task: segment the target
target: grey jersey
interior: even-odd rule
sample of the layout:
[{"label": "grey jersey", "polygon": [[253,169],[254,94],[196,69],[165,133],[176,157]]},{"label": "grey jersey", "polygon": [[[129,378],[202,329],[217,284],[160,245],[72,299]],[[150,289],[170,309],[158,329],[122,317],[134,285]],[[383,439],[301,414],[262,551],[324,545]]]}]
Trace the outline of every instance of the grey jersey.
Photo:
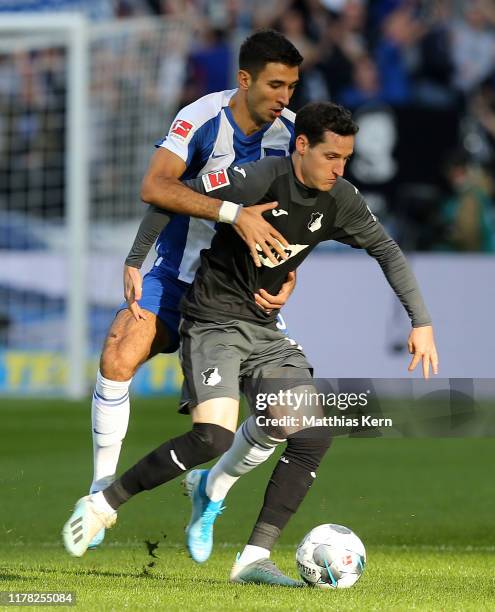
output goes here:
[{"label": "grey jersey", "polygon": [[400,249],[371,212],[357,189],[345,179],[339,178],[333,188],[326,192],[308,188],[296,178],[290,158],[266,158],[259,161],[208,174],[185,183],[190,187],[203,194],[249,206],[259,203],[278,201],[278,207],[265,213],[265,217],[289,242],[286,252],[289,259],[278,258],[276,266],[260,253],[262,268],[256,268],[247,247],[231,225],[220,223],[210,249],[201,251],[201,263],[193,283],[182,300],[181,309],[186,317],[210,321],[245,320],[264,325],[273,325],[277,313],[267,314],[254,302],[254,293],[263,288],[273,294],[277,294],[290,271],[295,270],[320,242],[333,240],[358,248],[363,248],[378,261],[388,281],[407,311],[414,326],[428,325],[430,319],[415,279]]}]

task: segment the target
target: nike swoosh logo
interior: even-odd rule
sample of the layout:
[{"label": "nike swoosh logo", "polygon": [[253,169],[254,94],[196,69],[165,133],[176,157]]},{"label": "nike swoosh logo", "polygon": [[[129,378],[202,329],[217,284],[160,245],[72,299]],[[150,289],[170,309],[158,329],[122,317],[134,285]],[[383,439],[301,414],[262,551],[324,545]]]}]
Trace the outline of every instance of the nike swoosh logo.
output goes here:
[{"label": "nike swoosh logo", "polygon": [[224,157],[228,155],[228,153],[226,154],[221,154],[217,155],[214,153],[212,153],[211,157],[214,159]]},{"label": "nike swoosh logo", "polygon": [[273,216],[278,217],[276,216],[288,215],[288,213],[286,210],[280,209],[273,209],[272,212]]}]

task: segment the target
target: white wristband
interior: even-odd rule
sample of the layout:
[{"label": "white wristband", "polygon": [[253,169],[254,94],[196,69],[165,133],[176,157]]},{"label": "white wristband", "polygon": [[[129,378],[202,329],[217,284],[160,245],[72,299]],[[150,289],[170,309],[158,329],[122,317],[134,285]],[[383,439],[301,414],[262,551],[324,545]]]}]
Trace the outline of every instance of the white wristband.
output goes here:
[{"label": "white wristband", "polygon": [[227,201],[223,201],[219,209],[218,221],[231,224],[234,224],[240,211],[241,206],[232,202]]}]

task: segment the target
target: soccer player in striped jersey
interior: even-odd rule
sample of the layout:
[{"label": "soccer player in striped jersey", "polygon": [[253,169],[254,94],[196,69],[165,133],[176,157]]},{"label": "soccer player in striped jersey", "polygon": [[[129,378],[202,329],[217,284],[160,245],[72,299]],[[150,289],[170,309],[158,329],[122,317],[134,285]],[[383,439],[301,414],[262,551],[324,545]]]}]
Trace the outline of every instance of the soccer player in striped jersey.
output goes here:
[{"label": "soccer player in striped jersey", "polygon": [[[298,68],[303,59],[296,48],[278,32],[268,30],[255,33],[244,41],[239,54],[238,89],[208,94],[179,111],[166,137],[158,144],[142,186],[142,199],[157,206],[181,207],[184,192],[176,189],[177,178],[184,179],[269,156],[288,156],[294,147],[294,114],[286,108],[298,79]],[[157,258],[152,269],[144,278],[142,285],[139,269],[133,267],[133,252],[128,259],[124,274],[125,294],[129,307],[118,312],[105,341],[92,402],[92,427],[94,458],[94,473],[90,491],[94,493],[104,489],[114,478],[123,439],[127,431],[130,410],[129,386],[139,366],[160,352],[172,353],[178,348],[179,302],[192,281],[199,262],[200,250],[210,245],[219,211],[215,209],[208,220],[179,215],[174,215],[157,240]],[[269,203],[241,211],[234,226],[256,257],[256,244],[261,245],[268,258],[273,258],[272,248],[284,255],[279,243],[286,244],[284,238],[262,217],[262,213],[277,205]],[[272,296],[262,291],[256,297],[259,306],[269,310],[281,308],[295,284],[292,273],[278,295]],[[187,200],[208,212],[211,199],[190,190]],[[210,435],[204,423],[198,422],[195,429],[198,445]],[[221,451],[230,447],[234,433],[227,430]],[[104,533],[103,529],[92,543],[93,547],[101,543]],[[213,194],[216,186],[214,180],[210,186]]]}]

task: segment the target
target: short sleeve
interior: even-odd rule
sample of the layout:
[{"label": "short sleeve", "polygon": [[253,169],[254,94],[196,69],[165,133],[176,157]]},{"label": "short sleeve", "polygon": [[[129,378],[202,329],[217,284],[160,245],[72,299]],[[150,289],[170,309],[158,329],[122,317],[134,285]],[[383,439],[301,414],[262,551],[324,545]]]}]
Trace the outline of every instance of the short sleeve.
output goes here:
[{"label": "short sleeve", "polygon": [[226,169],[211,172],[194,179],[185,181],[185,184],[195,191],[216,198],[249,205],[259,203],[271,187],[281,168],[281,158],[268,157],[261,160],[241,165],[235,165]]},{"label": "short sleeve", "polygon": [[184,109],[178,113],[174,120],[167,135],[162,141],[158,142],[156,146],[168,149],[173,153],[177,155],[188,165],[194,154],[198,139],[196,136],[198,130],[201,126],[196,119],[196,123],[190,115]]}]

